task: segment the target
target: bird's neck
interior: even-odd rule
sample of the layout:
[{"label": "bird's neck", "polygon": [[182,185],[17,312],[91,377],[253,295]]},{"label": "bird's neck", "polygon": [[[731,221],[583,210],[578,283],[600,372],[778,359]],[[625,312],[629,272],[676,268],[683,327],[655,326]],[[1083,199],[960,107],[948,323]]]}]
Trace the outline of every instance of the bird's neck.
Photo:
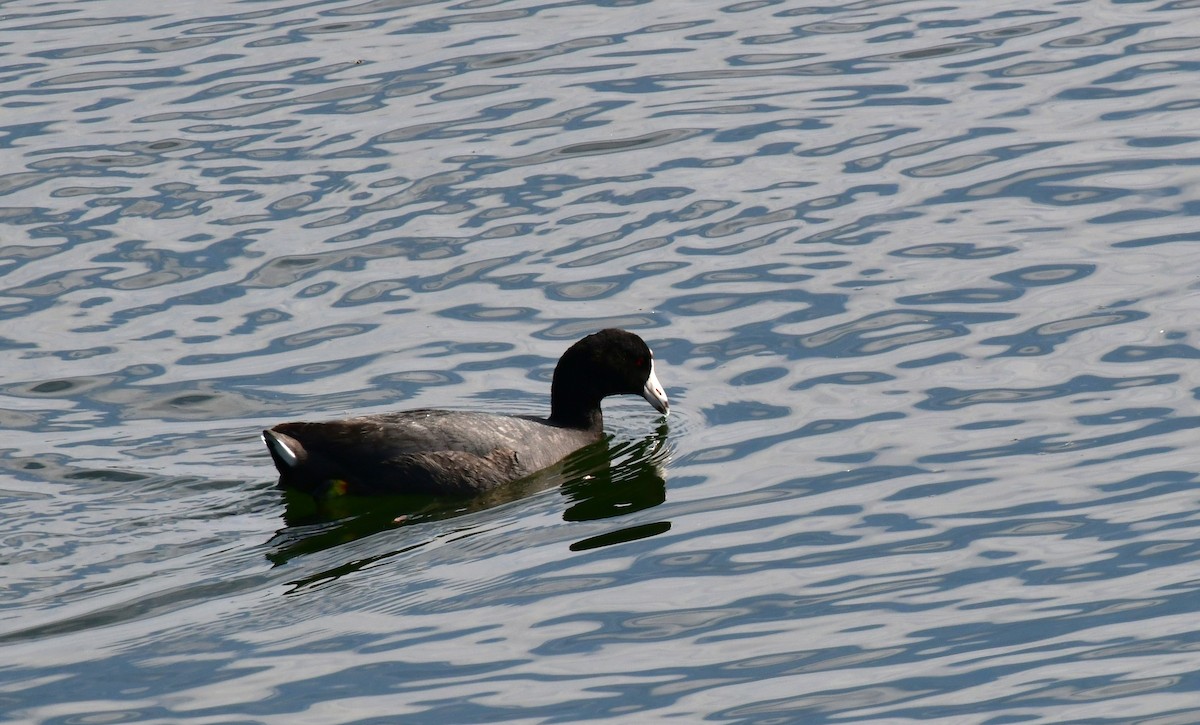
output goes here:
[{"label": "bird's neck", "polygon": [[557,425],[584,430],[597,431],[603,429],[603,422],[600,402],[603,396],[596,392],[590,381],[582,380],[573,380],[556,372],[551,389],[551,411],[549,420]]}]

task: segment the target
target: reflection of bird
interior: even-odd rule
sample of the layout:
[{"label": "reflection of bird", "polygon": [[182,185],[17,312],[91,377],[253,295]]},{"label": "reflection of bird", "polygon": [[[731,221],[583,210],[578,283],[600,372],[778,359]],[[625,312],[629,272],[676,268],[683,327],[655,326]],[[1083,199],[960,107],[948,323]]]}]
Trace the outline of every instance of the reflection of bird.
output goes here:
[{"label": "reflection of bird", "polygon": [[[666,498],[666,477],[665,464],[671,455],[666,446],[667,428],[664,422],[652,435],[608,445],[598,445],[589,449],[589,455],[573,456],[567,460],[564,473],[566,481],[560,491],[570,505],[563,511],[563,519],[569,521],[586,521],[625,516],[663,503]],[[597,455],[590,455],[594,449]]]},{"label": "reflection of bird", "polygon": [[263,432],[263,439],[280,474],[280,485],[313,493],[470,495],[529,475],[602,438],[601,399],[614,394],[641,394],[662,414],[668,413],[668,399],[656,376],[651,351],[640,337],[624,330],[607,329],[579,340],[562,355],[555,370],[551,390],[551,412],[548,418],[423,409],[319,423],[294,422],[281,424]]}]

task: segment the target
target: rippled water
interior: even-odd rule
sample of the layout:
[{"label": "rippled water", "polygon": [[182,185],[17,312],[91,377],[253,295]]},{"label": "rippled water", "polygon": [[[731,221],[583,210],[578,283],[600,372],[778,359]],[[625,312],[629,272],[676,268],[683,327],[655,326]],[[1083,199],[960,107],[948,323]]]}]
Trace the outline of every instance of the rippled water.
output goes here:
[{"label": "rippled water", "polygon": [[[628,721],[775,723],[924,719],[953,722],[1200,720],[1200,524],[1195,457],[1198,278],[1200,16],[1196,2],[948,3],[411,2],[407,1],[5,3],[0,28],[0,319],[0,517],[0,715],[17,723],[423,723]],[[674,411],[664,426],[640,399],[607,404],[610,441],[527,483],[468,504],[399,511],[391,501],[314,503],[279,493],[256,432],[272,422],[424,405],[544,413],[552,362],[574,338],[611,324],[636,330],[652,344]]]}]

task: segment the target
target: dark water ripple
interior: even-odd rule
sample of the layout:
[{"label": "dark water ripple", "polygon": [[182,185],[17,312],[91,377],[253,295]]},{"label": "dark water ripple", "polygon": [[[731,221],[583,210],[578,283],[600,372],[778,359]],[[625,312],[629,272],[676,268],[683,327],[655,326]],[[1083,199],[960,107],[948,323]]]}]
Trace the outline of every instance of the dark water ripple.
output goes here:
[{"label": "dark water ripple", "polygon": [[[5,722],[550,722],[698,720],[745,723],[899,721],[1191,722],[1197,719],[1197,476],[1190,452],[1200,388],[1193,376],[1198,136],[1191,127],[1200,25],[1190,0],[1062,5],[886,3],[435,3],[385,0],[168,6],[123,0],[107,4],[7,6],[0,43],[0,320],[0,517],[0,714]],[[665,427],[635,398],[606,406],[611,440],[534,479],[473,502],[311,501],[278,493],[256,434],[272,421],[425,405],[542,413],[554,358],[573,340],[606,324],[634,328],[651,342],[673,405]]]}]

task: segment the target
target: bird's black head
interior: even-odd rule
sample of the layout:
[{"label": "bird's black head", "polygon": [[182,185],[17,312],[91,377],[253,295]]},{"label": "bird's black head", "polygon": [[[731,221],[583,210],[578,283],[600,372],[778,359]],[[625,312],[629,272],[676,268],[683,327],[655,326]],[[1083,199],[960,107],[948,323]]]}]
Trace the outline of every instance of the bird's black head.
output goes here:
[{"label": "bird's black head", "polygon": [[669,410],[668,399],[655,373],[653,354],[644,341],[637,335],[624,330],[609,328],[585,337],[570,347],[559,360],[553,378],[551,421],[574,427],[591,428],[601,426],[600,402],[604,397],[621,394],[642,394],[660,413],[667,414]]}]

